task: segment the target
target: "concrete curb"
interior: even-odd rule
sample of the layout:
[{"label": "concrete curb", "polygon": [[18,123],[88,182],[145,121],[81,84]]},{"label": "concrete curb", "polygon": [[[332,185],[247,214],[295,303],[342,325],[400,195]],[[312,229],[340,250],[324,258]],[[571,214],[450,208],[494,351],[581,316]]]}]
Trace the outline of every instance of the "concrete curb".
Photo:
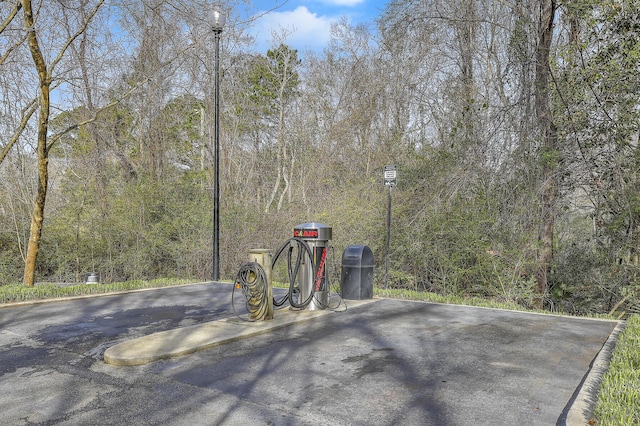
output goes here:
[{"label": "concrete curb", "polygon": [[[115,345],[107,349],[104,354],[104,361],[108,364],[120,366],[138,366],[159,360],[177,357],[208,348],[276,330],[290,325],[333,313],[333,310],[323,310],[295,311],[287,309],[283,309],[275,312],[274,320],[249,322],[236,317],[160,332],[123,342]],[[370,299],[372,300],[349,301],[349,308],[373,302],[381,299]]]},{"label": "concrete curb", "polygon": [[589,425],[597,399],[597,395],[603,376],[608,370],[611,357],[620,333],[623,331],[625,326],[623,322],[619,322],[616,326],[594,360],[575,398],[568,411],[565,424],[568,426],[578,426]]}]

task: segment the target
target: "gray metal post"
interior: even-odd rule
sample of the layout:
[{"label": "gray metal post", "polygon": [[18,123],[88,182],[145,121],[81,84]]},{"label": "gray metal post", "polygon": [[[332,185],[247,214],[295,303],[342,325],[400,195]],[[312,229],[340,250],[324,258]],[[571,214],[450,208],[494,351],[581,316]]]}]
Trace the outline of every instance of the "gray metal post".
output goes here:
[{"label": "gray metal post", "polygon": [[386,254],[385,263],[384,284],[384,288],[387,289],[388,287],[388,273],[389,263],[390,237],[391,215],[391,205],[392,197],[391,193],[392,189],[392,185],[388,185],[388,195],[387,210],[386,233],[386,248],[385,250]]}]

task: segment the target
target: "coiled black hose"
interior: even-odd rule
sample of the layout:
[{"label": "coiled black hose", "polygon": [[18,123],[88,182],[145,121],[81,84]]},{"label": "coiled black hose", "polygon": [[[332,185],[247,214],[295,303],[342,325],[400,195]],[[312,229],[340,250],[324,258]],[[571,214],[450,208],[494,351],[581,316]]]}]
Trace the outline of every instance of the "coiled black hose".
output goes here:
[{"label": "coiled black hose", "polygon": [[236,289],[241,289],[245,300],[245,306],[250,315],[251,321],[261,320],[265,318],[269,310],[270,303],[268,289],[268,283],[265,271],[259,263],[253,262],[249,262],[242,265],[236,277],[234,288],[232,294],[232,304],[234,312],[239,318],[240,316],[236,311],[234,297]]}]

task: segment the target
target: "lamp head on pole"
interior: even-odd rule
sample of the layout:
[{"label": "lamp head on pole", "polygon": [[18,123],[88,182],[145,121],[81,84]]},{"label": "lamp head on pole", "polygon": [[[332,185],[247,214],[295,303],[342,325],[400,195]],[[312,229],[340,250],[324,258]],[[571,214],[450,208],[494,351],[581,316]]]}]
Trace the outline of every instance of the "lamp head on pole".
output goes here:
[{"label": "lamp head on pole", "polygon": [[220,12],[216,10],[213,10],[210,15],[210,19],[212,27],[213,32],[216,33],[221,33],[225,24],[226,20],[226,19],[225,15]]}]

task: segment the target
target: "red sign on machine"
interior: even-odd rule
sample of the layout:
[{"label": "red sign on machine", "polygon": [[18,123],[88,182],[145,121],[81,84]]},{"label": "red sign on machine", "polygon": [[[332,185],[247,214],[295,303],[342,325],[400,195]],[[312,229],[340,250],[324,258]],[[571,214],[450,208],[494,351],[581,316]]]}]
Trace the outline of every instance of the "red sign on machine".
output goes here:
[{"label": "red sign on machine", "polygon": [[294,235],[292,236],[299,238],[318,238],[319,234],[318,229],[294,229]]},{"label": "red sign on machine", "polygon": [[326,247],[314,247],[314,254],[316,266],[316,273],[314,287],[314,291],[321,291],[325,290],[324,286],[325,280],[325,266],[327,254],[327,250]]}]

